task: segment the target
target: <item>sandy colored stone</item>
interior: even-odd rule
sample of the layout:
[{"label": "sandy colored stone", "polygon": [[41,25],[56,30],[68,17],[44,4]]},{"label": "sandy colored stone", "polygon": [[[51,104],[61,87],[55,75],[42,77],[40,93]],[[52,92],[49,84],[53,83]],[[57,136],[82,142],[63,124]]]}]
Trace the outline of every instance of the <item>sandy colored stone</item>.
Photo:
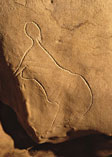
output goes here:
[{"label": "sandy colored stone", "polygon": [[11,152],[9,151],[13,150],[14,146],[13,139],[12,141],[11,137],[6,134],[3,130],[1,126],[1,123],[0,125],[0,156],[3,157],[3,155],[7,152]]},{"label": "sandy colored stone", "polygon": [[28,152],[27,150],[21,150],[15,149],[15,150],[5,153],[3,157],[31,157]]},{"label": "sandy colored stone", "polygon": [[48,157],[56,157],[52,151],[35,151],[31,153],[31,156],[34,157],[45,157],[43,156]]},{"label": "sandy colored stone", "polygon": [[111,123],[112,119],[112,95],[112,85],[111,81],[112,77],[111,70],[112,72],[112,43],[111,39],[112,35],[112,4],[111,0],[98,0],[94,1],[86,0],[76,0],[70,1],[56,0],[52,1],[48,0],[22,0],[11,0],[7,1],[1,0],[0,3],[0,56],[0,100],[4,103],[12,107],[16,113],[20,122],[28,134],[38,143],[42,143],[47,141],[56,142],[60,142],[76,136],[75,132],[79,130],[92,130],[112,136],[112,127]]}]

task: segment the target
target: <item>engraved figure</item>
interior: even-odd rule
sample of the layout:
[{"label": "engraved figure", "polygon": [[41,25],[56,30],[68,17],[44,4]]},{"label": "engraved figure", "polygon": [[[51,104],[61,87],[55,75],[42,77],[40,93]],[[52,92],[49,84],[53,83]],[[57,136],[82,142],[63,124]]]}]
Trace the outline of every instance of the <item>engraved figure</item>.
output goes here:
[{"label": "engraved figure", "polygon": [[50,103],[56,103],[57,105],[57,110],[56,115],[55,115],[51,125],[50,130],[52,129],[54,124],[56,121],[58,116],[60,116],[61,110],[65,109],[70,111],[70,115],[63,115],[62,118],[64,119],[68,119],[68,120],[70,124],[74,121],[80,120],[80,118],[84,116],[90,109],[92,105],[92,92],[90,87],[84,77],[79,74],[71,72],[60,65],[58,63],[55,59],[44,47],[41,42],[42,41],[42,37],[41,30],[39,26],[39,25],[34,22],[29,22],[25,24],[25,28],[24,28],[26,36],[31,40],[31,45],[26,51],[21,59],[21,60],[15,72],[16,77],[20,74],[22,79],[31,80],[37,82],[41,87],[42,88],[45,95]]}]

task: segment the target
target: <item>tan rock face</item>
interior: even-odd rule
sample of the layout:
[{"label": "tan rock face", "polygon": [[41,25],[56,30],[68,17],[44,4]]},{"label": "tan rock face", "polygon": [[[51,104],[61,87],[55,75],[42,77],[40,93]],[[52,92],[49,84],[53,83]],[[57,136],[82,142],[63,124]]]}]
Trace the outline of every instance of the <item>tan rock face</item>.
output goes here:
[{"label": "tan rock face", "polygon": [[0,140],[1,138],[0,147],[0,155],[1,157],[7,152],[13,150],[14,145],[13,147],[14,143],[13,145],[13,140],[10,138],[12,137],[10,137],[6,134],[5,133],[2,128],[0,123]]},{"label": "tan rock face", "polygon": [[82,0],[78,1],[74,0],[72,1],[52,0],[9,0],[8,2],[1,0],[0,5],[0,32],[0,100],[12,107],[15,111],[21,124],[30,136],[37,142],[41,143],[47,141],[57,142],[67,140],[68,138],[68,132],[72,131],[75,132],[69,136],[74,136],[76,130],[92,130],[111,135],[112,131],[111,122],[112,118],[111,91],[112,93],[111,72],[112,68],[111,63],[112,56],[111,52],[112,46],[111,40],[112,28],[111,29],[112,18],[111,14],[112,4],[110,0],[105,1],[103,0],[92,1],[88,0],[84,1]]}]

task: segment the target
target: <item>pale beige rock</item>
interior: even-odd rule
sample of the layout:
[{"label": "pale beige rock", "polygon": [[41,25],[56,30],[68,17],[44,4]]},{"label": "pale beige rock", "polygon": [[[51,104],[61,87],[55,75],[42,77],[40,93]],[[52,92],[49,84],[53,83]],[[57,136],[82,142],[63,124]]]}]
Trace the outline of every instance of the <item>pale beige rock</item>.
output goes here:
[{"label": "pale beige rock", "polygon": [[27,150],[21,150],[15,149],[12,151],[8,151],[10,152],[5,153],[3,157],[31,157],[28,152]]},{"label": "pale beige rock", "polygon": [[[19,120],[27,132],[35,141],[40,143],[48,141],[57,142],[63,141],[76,136],[74,131],[83,130],[91,130],[96,131],[110,135],[112,134],[112,128],[111,124],[112,118],[112,107],[111,102],[112,84],[111,82],[112,76],[111,72],[112,68],[112,53],[111,55],[112,47],[112,43],[111,39],[112,33],[112,12],[111,14],[112,4],[111,0],[98,0],[94,1],[86,0],[85,1],[81,0],[78,1],[74,0],[70,1],[56,0],[52,1],[48,0],[22,0],[10,0],[8,1],[0,0],[0,32],[1,36],[0,67],[0,100],[13,108],[17,115]],[[72,130],[74,132],[68,136],[68,132]]]},{"label": "pale beige rock", "polygon": [[13,150],[14,146],[13,139],[12,141],[11,137],[8,136],[3,130],[1,126],[1,123],[0,125],[0,156],[3,157],[6,152],[9,152]]},{"label": "pale beige rock", "polygon": [[31,156],[34,157],[45,157],[43,156],[48,157],[56,157],[52,151],[36,151],[34,152],[33,152]]}]

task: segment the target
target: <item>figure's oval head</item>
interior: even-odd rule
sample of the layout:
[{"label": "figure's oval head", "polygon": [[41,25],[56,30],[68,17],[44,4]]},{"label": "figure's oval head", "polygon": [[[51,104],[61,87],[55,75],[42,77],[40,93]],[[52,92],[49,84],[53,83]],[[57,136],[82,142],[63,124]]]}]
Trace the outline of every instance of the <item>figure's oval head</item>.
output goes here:
[{"label": "figure's oval head", "polygon": [[25,32],[27,35],[29,37],[33,40],[41,40],[41,30],[39,25],[34,22],[28,22],[27,24],[26,22],[25,28]]}]

